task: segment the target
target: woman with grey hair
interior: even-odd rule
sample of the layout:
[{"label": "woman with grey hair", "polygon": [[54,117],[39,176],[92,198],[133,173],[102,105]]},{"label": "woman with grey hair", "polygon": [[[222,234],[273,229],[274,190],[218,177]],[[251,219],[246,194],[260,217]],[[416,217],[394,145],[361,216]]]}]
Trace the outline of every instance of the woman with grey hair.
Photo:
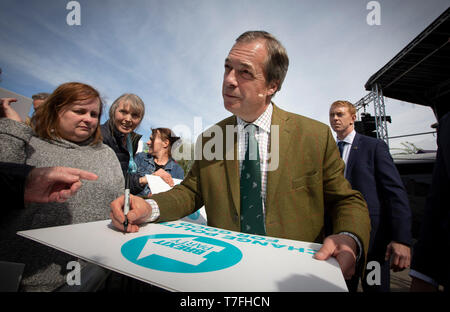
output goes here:
[{"label": "woman with grey hair", "polygon": [[[132,148],[131,155],[135,155],[137,151],[139,139],[143,136],[133,131],[139,126],[144,116],[145,110],[144,103],[140,97],[134,94],[126,93],[117,98],[113,103],[109,110],[109,118],[101,127],[101,131],[103,138],[103,143],[107,145],[113,149],[119,161],[125,178],[127,178],[127,174],[130,157],[130,153],[127,147],[127,136],[131,141]],[[133,195],[141,192],[145,186],[139,183],[139,176],[135,174],[129,175],[130,191]]]}]

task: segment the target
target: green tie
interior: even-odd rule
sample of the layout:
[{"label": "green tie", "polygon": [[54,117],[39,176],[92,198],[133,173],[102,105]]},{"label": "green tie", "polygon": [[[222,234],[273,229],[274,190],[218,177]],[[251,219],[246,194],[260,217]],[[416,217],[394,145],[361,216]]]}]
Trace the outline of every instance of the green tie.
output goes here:
[{"label": "green tie", "polygon": [[255,137],[256,126],[253,124],[248,124],[246,128],[248,132],[247,149],[242,165],[240,184],[241,204],[241,232],[260,235],[266,235],[264,224],[264,218],[262,206],[261,189],[261,176],[258,147],[258,143]]}]

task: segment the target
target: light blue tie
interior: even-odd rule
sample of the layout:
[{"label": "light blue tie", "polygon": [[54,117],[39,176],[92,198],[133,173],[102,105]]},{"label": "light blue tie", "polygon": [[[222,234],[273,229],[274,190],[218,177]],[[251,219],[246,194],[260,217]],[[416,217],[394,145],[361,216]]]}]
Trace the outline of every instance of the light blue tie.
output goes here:
[{"label": "light blue tie", "polygon": [[126,140],[127,145],[127,149],[130,155],[128,167],[128,173],[133,173],[133,174],[137,172],[137,166],[134,160],[133,153],[133,149],[131,139],[131,134],[128,134]]}]

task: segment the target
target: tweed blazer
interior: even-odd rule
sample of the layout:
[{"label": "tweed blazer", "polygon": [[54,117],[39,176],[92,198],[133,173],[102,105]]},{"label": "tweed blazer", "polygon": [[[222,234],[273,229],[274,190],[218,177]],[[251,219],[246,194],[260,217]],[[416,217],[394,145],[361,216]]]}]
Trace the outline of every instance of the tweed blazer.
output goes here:
[{"label": "tweed blazer", "polygon": [[[268,236],[315,242],[322,242],[324,237],[324,213],[326,208],[332,219],[334,233],[351,232],[359,238],[366,256],[370,230],[370,221],[366,204],[361,194],[351,188],[350,184],[344,177],[344,163],[340,157],[334,139],[328,126],[315,120],[285,111],[274,105],[271,125],[278,126],[272,133],[279,132],[270,141],[269,152],[274,160],[278,152],[278,163],[275,170],[268,171],[265,219],[266,231]],[[237,133],[226,130],[237,125],[236,117],[232,116],[223,120],[202,134],[197,141],[196,151],[211,148],[216,155],[222,155],[221,159],[197,159],[182,183],[169,191],[151,196],[160,208],[160,221],[172,221],[190,214],[205,205],[209,225],[234,231],[240,231],[240,185],[239,162],[237,158]],[[211,146],[216,136],[222,136],[222,145]]]}]

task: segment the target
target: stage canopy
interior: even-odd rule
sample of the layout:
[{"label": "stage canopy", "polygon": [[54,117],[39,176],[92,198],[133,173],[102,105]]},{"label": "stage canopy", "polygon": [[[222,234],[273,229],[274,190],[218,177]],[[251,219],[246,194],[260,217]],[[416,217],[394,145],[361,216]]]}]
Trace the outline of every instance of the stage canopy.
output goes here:
[{"label": "stage canopy", "polygon": [[378,84],[382,91],[384,96],[391,98],[416,104],[428,106],[432,108],[439,119],[446,112],[450,110],[450,7],[444,12],[438,18],[423,31],[382,68],[369,78],[365,85],[366,90],[371,91],[373,85]]}]

